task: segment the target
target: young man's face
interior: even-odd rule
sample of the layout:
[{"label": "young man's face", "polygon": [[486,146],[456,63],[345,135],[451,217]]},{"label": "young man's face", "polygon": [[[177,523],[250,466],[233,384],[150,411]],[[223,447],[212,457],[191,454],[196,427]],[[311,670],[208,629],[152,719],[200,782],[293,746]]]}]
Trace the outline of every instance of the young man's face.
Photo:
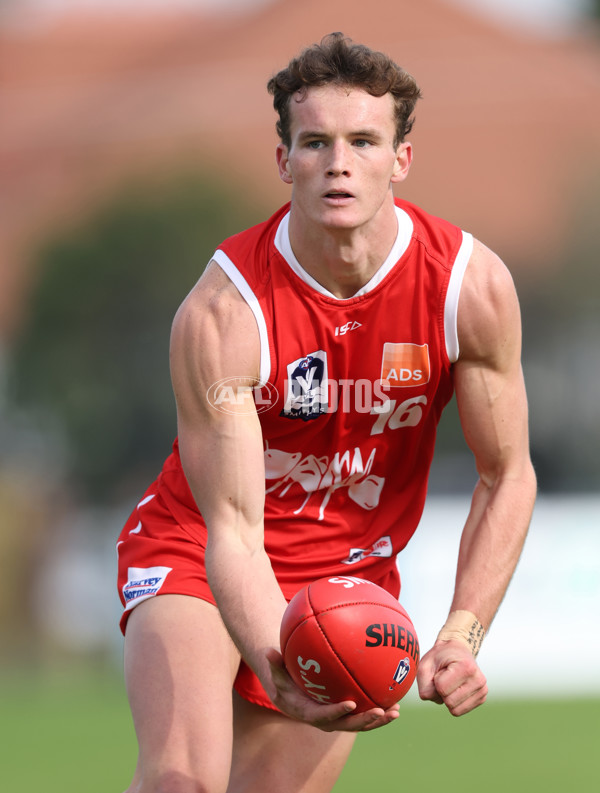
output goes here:
[{"label": "young man's face", "polygon": [[402,181],[407,175],[412,155],[411,145],[407,142],[394,146],[396,132],[393,99],[390,93],[377,98],[360,89],[330,85],[310,88],[302,101],[291,98],[290,148],[281,143],[277,148],[277,158],[281,178],[292,186],[293,211],[301,215],[303,221],[332,229],[351,229],[363,226],[383,212],[390,209],[391,183]]}]

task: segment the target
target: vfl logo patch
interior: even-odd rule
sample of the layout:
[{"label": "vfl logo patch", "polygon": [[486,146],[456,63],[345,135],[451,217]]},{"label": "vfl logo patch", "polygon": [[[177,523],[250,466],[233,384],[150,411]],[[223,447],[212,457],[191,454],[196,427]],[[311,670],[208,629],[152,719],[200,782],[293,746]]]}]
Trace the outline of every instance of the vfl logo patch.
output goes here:
[{"label": "vfl logo patch", "polygon": [[294,419],[301,419],[305,421],[317,418],[328,411],[328,388],[327,353],[321,349],[287,365],[286,393],[285,405],[279,416]]},{"label": "vfl logo patch", "polygon": [[161,588],[168,574],[171,572],[172,568],[161,566],[147,568],[136,568],[132,567],[128,568],[128,581],[123,587],[123,595],[126,605],[126,610],[130,610],[140,602],[156,595]]},{"label": "vfl logo patch", "polygon": [[419,386],[428,383],[430,378],[430,364],[428,348],[427,344],[419,345],[408,343],[384,343],[382,359],[381,381],[383,386],[392,387],[398,387]]},{"label": "vfl logo patch", "polygon": [[[394,684],[398,685],[402,683],[407,676],[410,670],[410,661],[408,657],[407,657],[400,661],[395,672],[393,676]],[[393,690],[394,685],[389,686],[389,690]]]}]

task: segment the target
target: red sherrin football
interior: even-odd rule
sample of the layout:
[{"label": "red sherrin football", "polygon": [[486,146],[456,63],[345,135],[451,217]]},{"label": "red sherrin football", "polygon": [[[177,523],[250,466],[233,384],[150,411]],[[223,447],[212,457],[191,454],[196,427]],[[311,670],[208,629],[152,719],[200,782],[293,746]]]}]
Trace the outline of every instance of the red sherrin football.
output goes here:
[{"label": "red sherrin football", "polygon": [[287,669],[293,680],[308,694],[318,701],[328,703],[352,700],[357,703],[357,713],[377,706],[386,709],[404,697],[414,681],[419,661],[419,645],[415,629],[406,611],[394,597],[377,585],[350,575],[318,579],[298,592],[289,603],[283,617],[280,636],[282,652]]}]

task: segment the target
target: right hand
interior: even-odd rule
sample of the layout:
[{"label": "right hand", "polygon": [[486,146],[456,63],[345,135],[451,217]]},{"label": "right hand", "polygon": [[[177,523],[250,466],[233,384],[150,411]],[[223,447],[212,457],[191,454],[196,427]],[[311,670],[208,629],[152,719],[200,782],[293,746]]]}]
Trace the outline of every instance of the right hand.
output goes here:
[{"label": "right hand", "polygon": [[394,721],[399,715],[399,705],[395,704],[387,710],[376,708],[355,714],[356,703],[350,700],[329,704],[318,703],[303,692],[293,681],[286,669],[281,653],[272,648],[266,654],[270,667],[272,685],[265,687],[273,703],[277,708],[290,717],[310,724],[326,732],[341,731],[357,732],[373,730]]},{"label": "right hand", "polygon": [[464,715],[485,702],[488,692],[486,679],[472,655],[470,648],[461,641],[451,640],[449,641],[438,641],[422,658],[416,675],[421,699],[445,705],[453,716]]}]

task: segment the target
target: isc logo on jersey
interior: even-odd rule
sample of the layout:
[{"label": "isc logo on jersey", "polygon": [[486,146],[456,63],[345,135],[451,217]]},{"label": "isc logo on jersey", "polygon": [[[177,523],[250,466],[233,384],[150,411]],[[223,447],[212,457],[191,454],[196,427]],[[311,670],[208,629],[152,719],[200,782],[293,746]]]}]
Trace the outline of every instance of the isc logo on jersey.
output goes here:
[{"label": "isc logo on jersey", "polygon": [[382,386],[391,387],[400,387],[419,386],[428,383],[430,378],[430,365],[428,344],[419,345],[411,343],[384,343],[383,349],[381,377]]}]

